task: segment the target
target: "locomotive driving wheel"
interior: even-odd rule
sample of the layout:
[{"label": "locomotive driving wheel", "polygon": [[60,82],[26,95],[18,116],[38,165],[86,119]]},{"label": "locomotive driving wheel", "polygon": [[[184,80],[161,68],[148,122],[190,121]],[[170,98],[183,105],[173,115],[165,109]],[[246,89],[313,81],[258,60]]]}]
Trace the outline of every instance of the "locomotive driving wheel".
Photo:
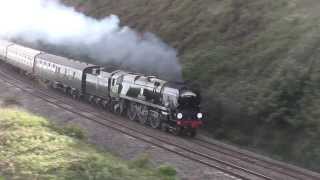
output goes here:
[{"label": "locomotive driving wheel", "polygon": [[156,129],[160,128],[161,124],[161,120],[159,116],[159,113],[158,112],[150,111],[152,112],[149,116],[150,126],[155,129]]},{"label": "locomotive driving wheel", "polygon": [[167,124],[165,123],[161,123],[161,130],[165,132],[168,132],[169,130],[169,128]]},{"label": "locomotive driving wheel", "polygon": [[146,124],[148,119],[148,107],[144,105],[137,105],[137,113],[138,121],[142,124]]},{"label": "locomotive driving wheel", "polygon": [[137,104],[132,102],[128,104],[130,105],[129,106],[127,110],[127,114],[128,118],[132,121],[135,121],[137,118]]}]

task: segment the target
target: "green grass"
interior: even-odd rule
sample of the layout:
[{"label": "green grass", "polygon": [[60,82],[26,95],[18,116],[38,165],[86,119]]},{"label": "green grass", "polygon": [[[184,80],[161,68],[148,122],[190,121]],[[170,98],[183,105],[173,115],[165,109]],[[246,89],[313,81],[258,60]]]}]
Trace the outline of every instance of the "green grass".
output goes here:
[{"label": "green grass", "polygon": [[206,127],[209,132],[218,138],[262,151],[280,159],[291,161],[300,165],[320,171],[318,164],[320,164],[319,151],[320,147],[319,143],[313,143],[320,137],[320,74],[320,55],[319,51],[320,45],[319,13],[320,3],[316,0],[204,0],[200,1],[188,0],[163,0],[159,1],[141,0],[98,0],[85,2],[77,0],[64,0],[68,4],[83,7],[86,13],[97,18],[101,18],[112,13],[119,15],[123,23],[139,30],[154,32],[171,45],[178,49],[183,69],[183,76],[193,84],[201,87],[203,98],[203,109],[206,113],[207,120]]},{"label": "green grass", "polygon": [[80,180],[99,179],[104,180],[108,179],[113,180],[119,179],[124,180],[139,179],[162,179],[164,180],[175,179],[176,171],[169,166],[165,171],[162,166],[157,169],[151,168],[148,164],[148,159],[144,158],[142,163],[138,163],[123,161],[109,153],[100,151],[84,142],[84,134],[78,127],[70,126],[64,129],[59,128],[51,124],[45,119],[17,109],[0,109],[0,176],[3,179],[12,179],[23,180],[46,179],[50,180],[57,179],[75,179]]}]

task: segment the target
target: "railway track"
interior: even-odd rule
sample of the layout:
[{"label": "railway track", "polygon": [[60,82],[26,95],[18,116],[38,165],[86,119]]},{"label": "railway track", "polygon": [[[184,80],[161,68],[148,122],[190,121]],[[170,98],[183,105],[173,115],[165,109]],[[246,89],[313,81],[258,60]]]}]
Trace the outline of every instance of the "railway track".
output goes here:
[{"label": "railway track", "polygon": [[288,177],[293,178],[291,179],[308,180],[319,180],[320,178],[320,174],[309,170],[304,169],[288,164],[274,160],[271,159],[266,157],[261,156],[245,150],[240,150],[236,148],[229,145],[213,141],[207,140],[205,140],[205,138],[198,137],[190,141],[200,146],[205,147],[213,151],[224,154],[233,156],[235,155],[239,157],[245,161],[251,162],[251,163],[269,170],[283,174]]},{"label": "railway track", "polygon": [[[227,149],[219,148],[211,143],[197,139],[189,141],[179,138],[157,131],[145,127],[116,116],[97,110],[97,108],[75,101],[70,98],[65,98],[65,96],[61,94],[56,94],[48,93],[46,89],[35,89],[31,86],[27,85],[17,78],[11,77],[1,71],[0,70],[1,79],[8,84],[39,98],[51,104],[53,104],[66,110],[76,114],[101,125],[121,132],[135,138],[153,145],[179,155],[191,160],[219,170],[234,177],[234,179],[301,179],[301,177],[305,177],[308,179],[315,179],[316,176],[299,176],[295,176],[291,174],[283,172],[289,169],[283,169],[284,171],[277,170],[274,168],[268,168],[264,165],[258,164],[252,164],[252,160],[247,162],[243,157],[247,154],[240,154],[235,151],[231,151]],[[237,161],[244,161],[240,163]]]}]

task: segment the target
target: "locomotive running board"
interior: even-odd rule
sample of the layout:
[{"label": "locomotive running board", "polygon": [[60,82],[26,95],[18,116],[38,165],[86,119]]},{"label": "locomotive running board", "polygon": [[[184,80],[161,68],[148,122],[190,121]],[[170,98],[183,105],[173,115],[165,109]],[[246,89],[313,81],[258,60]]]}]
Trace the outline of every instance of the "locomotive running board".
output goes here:
[{"label": "locomotive running board", "polygon": [[136,102],[149,106],[159,109],[163,110],[164,111],[169,111],[169,109],[165,107],[159,105],[153,104],[148,102],[133,98],[126,96],[121,95],[118,97],[125,99]]}]

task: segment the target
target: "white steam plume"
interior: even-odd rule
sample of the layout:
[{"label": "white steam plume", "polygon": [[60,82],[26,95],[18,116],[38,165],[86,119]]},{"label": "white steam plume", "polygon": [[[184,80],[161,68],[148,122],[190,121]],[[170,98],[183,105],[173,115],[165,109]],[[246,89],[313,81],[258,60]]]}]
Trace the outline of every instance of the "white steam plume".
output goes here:
[{"label": "white steam plume", "polygon": [[140,71],[151,74],[161,74],[165,77],[173,79],[181,79],[180,66],[177,60],[177,55],[175,50],[167,45],[154,35],[150,33],[139,34],[128,27],[121,27],[119,18],[115,15],[111,15],[101,20],[94,19],[77,12],[72,8],[62,4],[57,0],[0,0],[0,37],[12,39],[20,39],[27,42],[36,44],[38,42],[57,47],[62,47],[63,51],[68,53],[68,54],[87,57],[103,64],[111,63],[122,64],[123,66],[133,70]]}]

